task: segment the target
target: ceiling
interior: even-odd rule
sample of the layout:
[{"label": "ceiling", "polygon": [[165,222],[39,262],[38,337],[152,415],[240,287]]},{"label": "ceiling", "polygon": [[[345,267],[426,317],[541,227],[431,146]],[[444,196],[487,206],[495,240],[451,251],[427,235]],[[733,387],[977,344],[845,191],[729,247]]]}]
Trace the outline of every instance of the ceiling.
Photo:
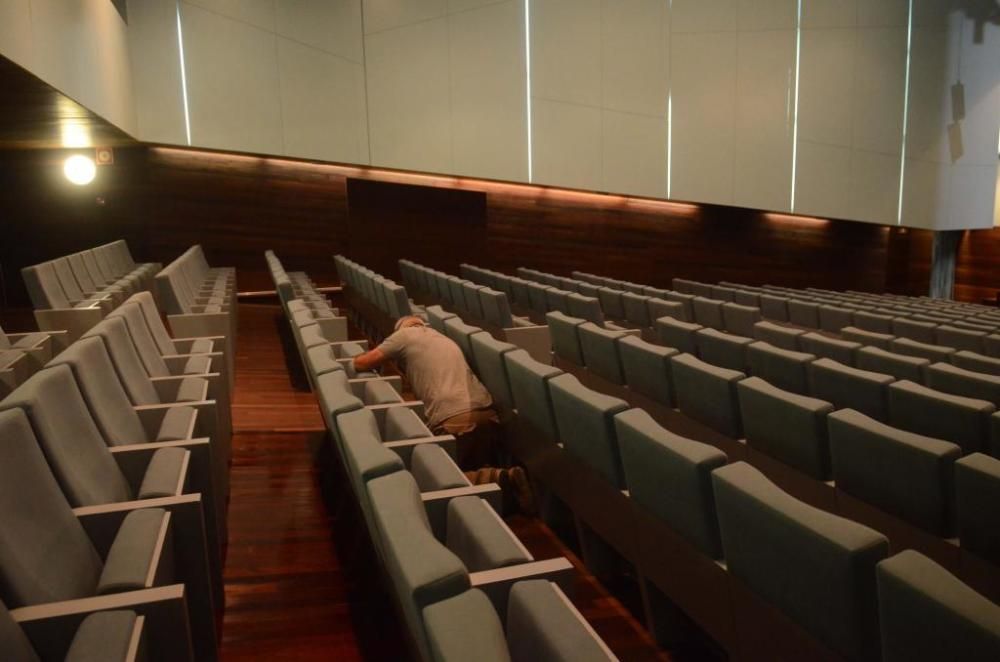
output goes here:
[{"label": "ceiling", "polygon": [[5,57],[0,56],[0,116],[0,149],[36,149],[109,146],[118,147],[137,144],[137,141],[113,125]]}]

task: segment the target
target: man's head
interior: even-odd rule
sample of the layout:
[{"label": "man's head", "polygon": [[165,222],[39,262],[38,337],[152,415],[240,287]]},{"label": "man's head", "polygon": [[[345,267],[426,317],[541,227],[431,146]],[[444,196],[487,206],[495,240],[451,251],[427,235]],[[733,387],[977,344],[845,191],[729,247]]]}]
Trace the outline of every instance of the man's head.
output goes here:
[{"label": "man's head", "polygon": [[397,321],[393,330],[398,331],[404,328],[416,326],[425,326],[425,322],[420,317],[414,316],[404,316]]}]

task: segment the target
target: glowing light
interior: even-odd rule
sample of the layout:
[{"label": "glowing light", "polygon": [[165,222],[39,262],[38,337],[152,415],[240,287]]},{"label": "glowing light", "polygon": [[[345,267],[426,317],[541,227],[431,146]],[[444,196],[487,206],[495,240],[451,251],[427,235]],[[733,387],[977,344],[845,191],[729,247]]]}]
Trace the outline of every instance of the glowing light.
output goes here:
[{"label": "glowing light", "polygon": [[913,29],[913,0],[909,0],[908,9],[907,48],[906,55],[902,133],[901,155],[897,220],[897,224],[901,226],[903,209],[906,153],[906,149],[908,126],[908,115],[910,80],[912,37]]},{"label": "glowing light", "polygon": [[672,185],[671,181],[672,173],[672,89],[668,93],[667,122],[667,198],[671,198],[671,191]]},{"label": "glowing light", "polygon": [[63,170],[65,177],[72,183],[79,186],[87,185],[93,181],[96,175],[96,166],[94,162],[91,158],[81,155],[73,155],[66,159],[64,163]]},{"label": "glowing light", "polygon": [[799,118],[799,93],[800,73],[801,51],[801,38],[802,32],[801,28],[802,16],[802,0],[798,0],[797,9],[796,42],[795,71],[795,94],[793,116],[792,154],[791,171],[791,186],[790,211],[795,212],[796,175],[797,167],[797,142]]},{"label": "glowing light", "polygon": [[531,39],[530,24],[530,0],[524,0],[525,28],[526,83],[526,104],[527,126],[527,156],[528,178],[529,183],[533,181],[532,130],[532,111],[531,94],[532,90],[531,79],[531,52],[530,43]]},{"label": "glowing light", "polygon": [[187,144],[191,146],[191,132],[188,97],[186,79],[186,71],[184,49],[184,43],[182,31],[180,8],[180,4],[178,0],[176,7],[176,16],[180,65],[181,84],[186,136]]},{"label": "glowing light", "polygon": [[82,122],[77,120],[63,120],[60,124],[61,143],[63,147],[70,148],[85,148],[93,146],[91,140],[90,131],[88,126]]}]

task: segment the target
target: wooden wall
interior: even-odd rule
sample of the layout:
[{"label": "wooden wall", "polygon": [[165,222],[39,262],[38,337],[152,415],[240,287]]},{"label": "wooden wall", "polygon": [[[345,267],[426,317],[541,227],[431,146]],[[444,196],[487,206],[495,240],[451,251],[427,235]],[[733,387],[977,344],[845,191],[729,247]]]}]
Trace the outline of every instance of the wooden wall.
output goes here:
[{"label": "wooden wall", "polygon": [[[20,267],[124,236],[139,260],[168,262],[193,243],[202,243],[212,264],[237,266],[241,291],[271,289],[262,252],[272,247],[290,270],[305,270],[323,285],[337,281],[330,257],[339,251],[394,275],[394,260],[406,256],[453,272],[466,259],[505,270],[525,265],[567,275],[574,268],[666,287],[673,277],[910,293],[925,293],[929,268],[931,235],[927,232],[832,220],[800,218],[727,207],[682,204],[526,186],[172,148],[140,147],[115,150],[115,165],[100,168],[94,185],[72,188],[61,176],[62,152],[38,149],[0,153],[0,211],[4,235],[0,250],[7,299],[14,306],[27,302],[19,272]],[[977,301],[1000,288],[1000,230],[967,233],[960,248],[956,295]]]}]

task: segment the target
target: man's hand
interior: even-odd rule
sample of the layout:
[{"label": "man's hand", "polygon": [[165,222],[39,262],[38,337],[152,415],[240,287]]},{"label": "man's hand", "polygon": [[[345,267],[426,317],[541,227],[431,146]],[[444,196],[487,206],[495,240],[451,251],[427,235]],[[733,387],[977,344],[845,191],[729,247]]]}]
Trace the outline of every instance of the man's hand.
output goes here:
[{"label": "man's hand", "polygon": [[354,369],[358,372],[367,372],[382,365],[387,360],[384,354],[377,348],[376,348],[356,357],[353,362]]}]

